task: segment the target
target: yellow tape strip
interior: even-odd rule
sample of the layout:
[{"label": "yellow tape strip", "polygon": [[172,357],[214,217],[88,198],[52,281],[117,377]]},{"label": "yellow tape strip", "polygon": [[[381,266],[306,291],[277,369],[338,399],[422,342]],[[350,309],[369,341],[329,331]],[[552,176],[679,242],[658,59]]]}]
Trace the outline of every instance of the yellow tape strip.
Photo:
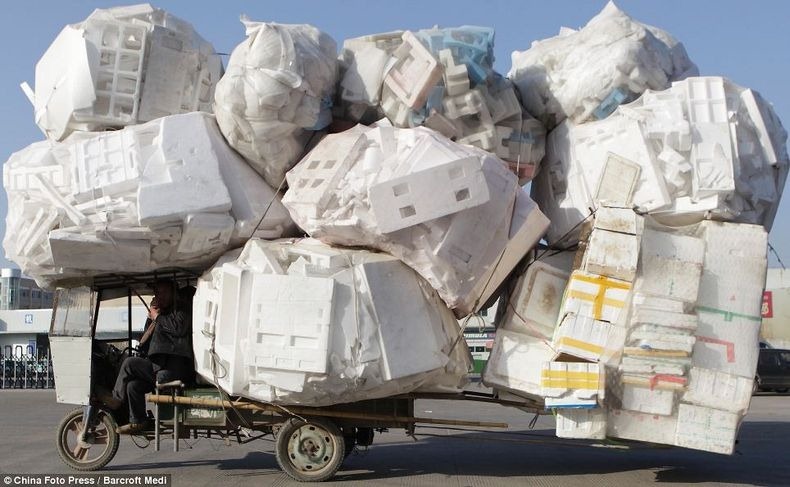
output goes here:
[{"label": "yellow tape strip", "polygon": [[607,298],[605,295],[605,290],[597,295],[575,290],[569,290],[569,297],[593,302],[593,318],[599,320],[602,318],[603,307],[608,306],[621,309],[625,307],[625,302],[611,298]]},{"label": "yellow tape strip", "polygon": [[571,380],[551,379],[545,379],[541,381],[541,386],[547,388],[551,388],[594,390],[598,390],[599,386],[598,381]]},{"label": "yellow tape strip", "polygon": [[[593,317],[596,319],[601,319],[604,305],[619,308],[623,308],[626,302],[605,297],[607,289],[631,290],[631,283],[597,275],[585,275],[575,271],[571,277],[571,282],[568,287],[569,292],[568,295],[572,298],[582,299],[593,302]],[[570,289],[573,281],[583,282],[593,284],[599,287],[598,294],[585,293],[581,291]]]},{"label": "yellow tape strip", "polygon": [[609,278],[605,276],[592,275],[586,275],[578,273],[574,273],[570,279],[573,280],[595,284],[605,288],[627,290],[631,290],[631,283],[615,279]]},{"label": "yellow tape strip", "polygon": [[580,371],[554,370],[548,370],[542,370],[541,374],[542,378],[559,379],[571,379],[592,380],[597,381],[600,374],[596,372]]},{"label": "yellow tape strip", "polygon": [[625,355],[645,356],[658,357],[688,357],[690,353],[683,351],[659,350],[647,350],[636,347],[627,347],[622,350]]},{"label": "yellow tape strip", "polygon": [[593,354],[597,355],[601,355],[604,351],[604,347],[580,340],[566,336],[559,339],[559,346],[565,345],[571,347],[587,351]]}]

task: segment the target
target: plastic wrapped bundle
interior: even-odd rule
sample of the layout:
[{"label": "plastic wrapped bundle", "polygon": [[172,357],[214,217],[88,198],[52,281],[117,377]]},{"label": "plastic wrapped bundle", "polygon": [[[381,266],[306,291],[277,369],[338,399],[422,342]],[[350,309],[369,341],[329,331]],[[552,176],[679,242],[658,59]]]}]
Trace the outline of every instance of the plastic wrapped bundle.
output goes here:
[{"label": "plastic wrapped bundle", "polygon": [[509,163],[522,181],[531,179],[544,152],[545,132],[543,125],[523,111],[512,84],[493,70],[494,31],[490,28],[472,26],[385,33],[346,40],[343,45],[339,91],[340,105],[336,111],[339,116],[367,124],[385,115],[396,127],[427,126],[460,143],[473,145],[493,153]]},{"label": "plastic wrapped bundle", "polygon": [[201,267],[209,264],[229,248],[238,247],[251,237],[278,238],[296,231],[293,223],[274,190],[227,145],[210,114],[194,112],[164,118],[112,132],[94,133],[76,133],[63,142],[40,141],[12,155],[3,167],[4,186],[10,200],[4,244],[6,255],[43,286],[105,273],[144,272],[166,267]]},{"label": "plastic wrapped bundle", "polygon": [[546,239],[552,243],[574,241],[578,236],[577,224],[603,202],[638,208],[670,226],[690,224],[706,218],[763,225],[767,229],[771,228],[788,172],[787,134],[771,106],[757,93],[718,77],[693,77],[673,84],[671,89],[661,92],[647,92],[632,104],[620,106],[615,113],[605,120],[578,125],[566,122],[550,133],[542,171],[533,183],[532,195],[553,222]]},{"label": "plastic wrapped bundle", "polygon": [[244,156],[251,165],[272,187],[279,187],[286,172],[299,160],[312,133],[325,127],[331,122],[331,101],[336,80],[336,43],[330,36],[307,24],[289,25],[271,23],[254,22],[242,18],[248,38],[236,47],[230,57],[226,72],[216,89],[214,107],[219,126],[231,146]]},{"label": "plastic wrapped bundle", "polygon": [[455,143],[429,129],[368,128],[357,126],[343,133],[328,135],[288,174],[289,189],[283,200],[295,221],[311,236],[331,244],[370,247],[388,252],[414,269],[433,286],[456,315],[463,316],[480,309],[518,262],[538,242],[549,223],[502,161],[478,148]]},{"label": "plastic wrapped bundle", "polygon": [[689,59],[682,44],[660,29],[642,24],[632,19],[611,2],[580,31],[565,28],[558,36],[533,43],[529,50],[512,53],[512,66],[508,76],[515,84],[521,95],[524,107],[550,130],[567,118],[576,123],[605,118],[621,103],[632,101],[647,89],[664,90],[674,81],[698,74],[697,68]]},{"label": "plastic wrapped bundle", "polygon": [[35,121],[50,139],[61,140],[73,131],[97,131],[150,121],[160,117],[194,111],[211,111],[214,88],[222,73],[222,64],[212,45],[201,38],[189,23],[147,4],[95,10],[85,21],[65,27],[36,65],[35,93],[23,85],[35,108]]},{"label": "plastic wrapped bundle", "polygon": [[198,374],[232,394],[274,403],[322,406],[390,396],[419,390],[429,392],[458,392],[465,383],[471,360],[454,316],[425,281],[401,262],[386,254],[332,248],[314,240],[283,241],[269,242],[255,239],[248,242],[243,250],[230,252],[199,280],[194,302],[193,342]]}]

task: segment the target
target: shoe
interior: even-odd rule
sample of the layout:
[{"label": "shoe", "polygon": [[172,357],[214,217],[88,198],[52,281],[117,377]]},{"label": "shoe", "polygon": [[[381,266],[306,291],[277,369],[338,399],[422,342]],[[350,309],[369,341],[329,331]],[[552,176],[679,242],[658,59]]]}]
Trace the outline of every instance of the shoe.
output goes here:
[{"label": "shoe", "polygon": [[122,435],[126,434],[131,435],[135,435],[143,433],[150,430],[153,426],[148,421],[144,423],[131,423],[118,427],[116,430],[117,433]]},{"label": "shoe", "polygon": [[96,398],[110,409],[115,410],[119,409],[123,404],[123,402],[114,397],[111,393],[103,390],[96,391]]}]

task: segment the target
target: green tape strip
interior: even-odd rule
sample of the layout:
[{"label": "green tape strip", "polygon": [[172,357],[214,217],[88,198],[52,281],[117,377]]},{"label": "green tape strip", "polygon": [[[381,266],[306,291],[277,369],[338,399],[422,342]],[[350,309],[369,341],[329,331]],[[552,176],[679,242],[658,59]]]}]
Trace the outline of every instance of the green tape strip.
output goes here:
[{"label": "green tape strip", "polygon": [[762,316],[747,315],[745,314],[735,313],[724,310],[714,308],[698,306],[696,309],[699,312],[705,312],[709,313],[720,314],[724,316],[725,321],[730,322],[736,317],[758,322],[762,320]]}]

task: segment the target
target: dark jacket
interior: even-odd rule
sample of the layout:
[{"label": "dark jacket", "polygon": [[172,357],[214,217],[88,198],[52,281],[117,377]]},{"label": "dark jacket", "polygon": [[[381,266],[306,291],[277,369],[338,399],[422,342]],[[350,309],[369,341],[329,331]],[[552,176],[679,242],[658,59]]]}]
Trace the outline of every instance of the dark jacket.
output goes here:
[{"label": "dark jacket", "polygon": [[161,313],[156,320],[156,328],[150,339],[150,344],[148,350],[148,355],[154,361],[157,354],[164,354],[180,356],[193,360],[193,355],[191,343],[191,317],[184,310],[174,309],[173,310]]}]

